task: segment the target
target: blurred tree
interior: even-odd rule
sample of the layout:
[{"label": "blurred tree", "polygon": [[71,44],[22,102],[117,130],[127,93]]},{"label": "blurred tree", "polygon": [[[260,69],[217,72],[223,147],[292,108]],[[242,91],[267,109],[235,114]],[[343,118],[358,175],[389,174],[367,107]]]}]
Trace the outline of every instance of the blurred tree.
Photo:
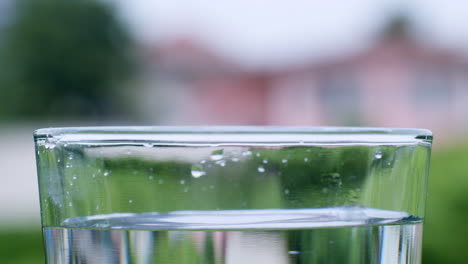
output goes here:
[{"label": "blurred tree", "polygon": [[52,117],[57,118],[105,117],[122,113],[117,87],[131,72],[132,67],[131,52],[131,41],[124,27],[120,24],[111,7],[103,2],[90,0],[17,0],[16,11],[4,33],[4,42],[0,47],[4,51],[0,56],[0,66],[2,70],[0,89],[3,101],[0,107],[0,117],[7,118],[17,117],[30,118]]}]

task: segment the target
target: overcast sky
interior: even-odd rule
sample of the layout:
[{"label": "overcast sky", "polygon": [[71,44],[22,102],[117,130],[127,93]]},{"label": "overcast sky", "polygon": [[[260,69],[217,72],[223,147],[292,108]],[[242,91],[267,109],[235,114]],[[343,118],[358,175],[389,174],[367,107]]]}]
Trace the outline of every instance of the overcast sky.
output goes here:
[{"label": "overcast sky", "polygon": [[187,32],[192,32],[207,44],[218,50],[227,56],[249,63],[270,63],[276,61],[294,60],[306,54],[317,57],[343,53],[356,49],[368,42],[392,12],[399,9],[404,9],[415,18],[417,27],[428,40],[449,47],[468,47],[468,1],[458,0],[413,0],[409,1],[387,0],[332,0],[328,1],[294,0],[290,1],[278,0],[234,0],[230,1],[202,0],[117,0],[123,14],[140,40],[150,42]]}]

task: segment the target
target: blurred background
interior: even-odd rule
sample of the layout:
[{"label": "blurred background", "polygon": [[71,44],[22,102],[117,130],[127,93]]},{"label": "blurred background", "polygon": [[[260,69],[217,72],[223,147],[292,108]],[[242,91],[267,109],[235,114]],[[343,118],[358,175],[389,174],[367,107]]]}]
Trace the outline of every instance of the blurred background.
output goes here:
[{"label": "blurred background", "polygon": [[464,263],[468,257],[466,238],[468,234],[468,83],[468,3],[460,0],[394,1],[390,0],[308,1],[271,1],[155,0],[0,0],[0,263],[43,263],[38,196],[32,133],[35,128],[54,126],[109,125],[231,125],[356,126],[417,127],[432,129],[436,138],[431,169],[424,239],[423,263]]}]

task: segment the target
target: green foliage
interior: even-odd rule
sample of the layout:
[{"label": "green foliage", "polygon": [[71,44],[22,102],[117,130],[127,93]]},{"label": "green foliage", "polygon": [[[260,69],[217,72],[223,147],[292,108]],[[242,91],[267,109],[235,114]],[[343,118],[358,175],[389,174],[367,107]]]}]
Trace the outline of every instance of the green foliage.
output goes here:
[{"label": "green foliage", "polygon": [[18,229],[0,229],[0,263],[31,264],[44,263],[44,256],[42,239],[41,230],[22,229],[16,228]]},{"label": "green foliage", "polygon": [[0,65],[2,72],[0,79],[0,91],[3,101],[0,107],[0,117],[21,117],[38,118],[47,116],[68,118],[88,116],[105,116],[115,112],[119,105],[115,90],[117,83],[128,77],[131,69],[130,48],[131,41],[125,30],[117,19],[112,8],[100,1],[86,0],[19,0],[16,5],[16,11],[9,26],[5,29],[4,42],[0,47]]},{"label": "green foliage", "polygon": [[468,258],[468,253],[466,250],[466,239],[468,236],[468,230],[467,226],[468,218],[468,150],[464,144],[465,147],[457,147],[434,153],[431,166],[426,214],[426,219],[424,229],[424,241],[423,264],[448,263],[465,263]]}]

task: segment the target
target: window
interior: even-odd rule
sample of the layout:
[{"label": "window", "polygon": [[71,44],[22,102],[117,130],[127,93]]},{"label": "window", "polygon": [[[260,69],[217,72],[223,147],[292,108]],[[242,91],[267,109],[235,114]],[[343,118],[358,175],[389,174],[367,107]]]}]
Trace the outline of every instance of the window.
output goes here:
[{"label": "window", "polygon": [[326,73],[321,79],[319,83],[319,91],[318,91],[320,102],[324,111],[325,115],[324,119],[329,123],[335,123],[338,125],[358,125],[361,123],[360,106],[360,94],[357,77],[352,74],[347,72],[336,72],[332,73]]}]

